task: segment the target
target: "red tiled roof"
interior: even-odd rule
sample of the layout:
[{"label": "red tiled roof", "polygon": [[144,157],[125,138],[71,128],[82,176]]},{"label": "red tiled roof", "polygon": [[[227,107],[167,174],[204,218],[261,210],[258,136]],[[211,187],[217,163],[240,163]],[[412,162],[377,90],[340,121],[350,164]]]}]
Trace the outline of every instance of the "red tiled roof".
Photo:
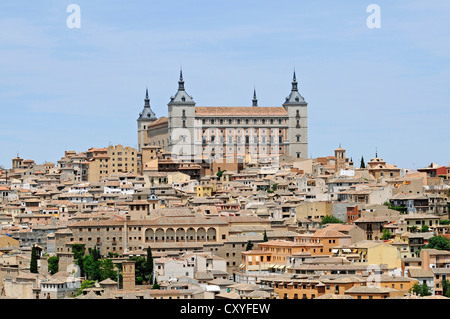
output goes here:
[{"label": "red tiled roof", "polygon": [[147,126],[147,127],[151,127],[161,125],[168,124],[168,118],[166,117],[161,117],[159,118]]},{"label": "red tiled roof", "polygon": [[271,115],[280,116],[287,116],[288,114],[284,107],[195,107],[196,115],[219,116],[260,116],[264,115],[267,116]]}]

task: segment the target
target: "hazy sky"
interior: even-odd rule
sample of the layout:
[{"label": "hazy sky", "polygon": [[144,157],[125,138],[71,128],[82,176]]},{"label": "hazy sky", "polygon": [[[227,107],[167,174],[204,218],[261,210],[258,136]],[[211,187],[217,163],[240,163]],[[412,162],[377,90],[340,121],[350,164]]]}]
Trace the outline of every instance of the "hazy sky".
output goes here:
[{"label": "hazy sky", "polygon": [[[152,109],[159,116],[166,116],[168,99],[176,92],[179,70],[182,65],[186,90],[199,106],[250,106],[255,85],[260,106],[281,106],[291,87],[292,73],[295,66],[300,92],[308,103],[309,155],[313,157],[334,155],[333,150],[341,145],[358,166],[362,155],[367,160],[374,156],[376,148],[380,157],[400,167],[417,168],[427,166],[433,161],[446,166],[450,161],[450,0],[392,1],[247,1],[184,0],[178,1],[61,1],[31,1],[1,1],[0,9],[0,165],[11,168],[11,159],[17,155],[40,163],[59,160],[66,150],[84,151],[91,147],[104,147],[119,144],[137,147],[136,120],[144,105],[145,89],[148,85]],[[381,7],[381,29],[367,28],[367,6],[373,3]],[[70,14],[65,10],[73,2],[81,7],[81,28],[68,28],[66,21]]]}]

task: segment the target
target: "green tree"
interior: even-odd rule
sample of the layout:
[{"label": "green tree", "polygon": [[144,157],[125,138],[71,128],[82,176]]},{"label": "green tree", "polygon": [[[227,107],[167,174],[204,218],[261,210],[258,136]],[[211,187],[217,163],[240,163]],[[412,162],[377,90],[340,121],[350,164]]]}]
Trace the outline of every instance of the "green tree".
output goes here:
[{"label": "green tree", "polygon": [[361,157],[360,168],[364,169],[365,167],[364,159],[363,156]]},{"label": "green tree", "polygon": [[145,267],[146,262],[146,258],[145,258],[141,256],[133,256],[128,259],[136,261],[135,262],[135,282],[137,285],[141,285],[144,281],[146,277],[146,265]]},{"label": "green tree", "polygon": [[101,258],[100,252],[97,248],[89,248],[89,253],[92,257],[95,263],[97,261]]},{"label": "green tree", "polygon": [[89,255],[87,255],[82,258],[83,262],[83,268],[85,272],[87,278],[96,281],[100,281],[102,280],[101,265],[100,253],[98,249],[96,248],[89,248],[88,251],[89,251]]},{"label": "green tree", "polygon": [[93,258],[91,255],[88,255],[84,256],[82,261],[83,267],[85,274],[86,278],[90,280],[94,280],[94,281],[99,279],[98,276],[98,266],[96,262],[94,262]]},{"label": "green tree", "polygon": [[422,284],[415,283],[413,287],[409,290],[410,293],[413,292],[418,295],[423,296],[428,296],[432,295],[431,290],[426,283]]},{"label": "green tree", "polygon": [[223,173],[227,170],[220,170],[222,171],[218,171],[216,174],[217,177],[221,178],[223,175]]},{"label": "green tree", "polygon": [[442,236],[434,236],[429,239],[428,244],[424,246],[425,249],[429,249],[446,250],[450,250],[450,240]]},{"label": "green tree", "polygon": [[390,239],[392,235],[390,231],[387,229],[383,229],[382,234],[381,240],[382,238],[382,240],[386,240]]},{"label": "green tree", "polygon": [[145,269],[145,279],[150,283],[152,280],[153,269],[154,265],[153,258],[151,250],[151,246],[147,247],[147,256],[144,267]]},{"label": "green tree", "polygon": [[444,279],[443,281],[442,279],[443,296],[448,297],[450,298],[450,284],[448,280],[449,279]]},{"label": "green tree", "polygon": [[267,242],[268,241],[268,237],[265,229],[264,231],[263,238],[263,242]]},{"label": "green tree", "polygon": [[439,223],[441,225],[449,225],[450,224],[450,220],[448,219],[444,220],[440,220]]},{"label": "green tree", "polygon": [[104,280],[108,278],[113,280],[117,280],[117,272],[116,268],[111,259],[107,258],[100,260],[100,266],[99,264],[100,272],[100,281]]},{"label": "green tree", "polygon": [[33,245],[31,251],[30,269],[30,272],[33,273],[38,273],[37,253],[37,250],[35,246],[36,245]]},{"label": "green tree", "polygon": [[72,247],[72,252],[74,255],[74,260],[78,260],[82,259],[83,256],[84,258],[85,252],[85,245],[83,244],[73,244]]},{"label": "green tree", "polygon": [[85,274],[83,264],[83,259],[85,255],[85,245],[83,244],[73,244],[72,247],[72,252],[74,255],[74,263],[79,266],[80,270],[80,276],[82,276],[82,278]]},{"label": "green tree", "polygon": [[278,183],[274,183],[267,191],[269,193],[274,193],[277,189],[277,187]]},{"label": "green tree", "polygon": [[155,281],[152,287],[152,289],[160,289],[160,285],[158,283],[156,278],[155,277]]},{"label": "green tree", "polygon": [[321,221],[321,225],[330,224],[344,223],[343,221],[331,215],[327,216],[322,217]]},{"label": "green tree", "polygon": [[407,228],[412,232],[416,232],[418,229],[418,227],[414,225],[415,226],[408,226]]},{"label": "green tree", "polygon": [[423,225],[421,228],[421,232],[428,232],[429,231],[429,227],[427,225]]},{"label": "green tree", "polygon": [[76,293],[75,297],[81,295],[84,289],[92,288],[94,285],[95,281],[91,280],[84,280],[81,284],[77,291],[77,295]]},{"label": "green tree", "polygon": [[59,257],[57,256],[53,256],[48,258],[48,270],[50,274],[54,274],[58,272],[59,270]]},{"label": "green tree", "polygon": [[246,251],[252,250],[253,246],[253,244],[250,240],[247,242]]}]

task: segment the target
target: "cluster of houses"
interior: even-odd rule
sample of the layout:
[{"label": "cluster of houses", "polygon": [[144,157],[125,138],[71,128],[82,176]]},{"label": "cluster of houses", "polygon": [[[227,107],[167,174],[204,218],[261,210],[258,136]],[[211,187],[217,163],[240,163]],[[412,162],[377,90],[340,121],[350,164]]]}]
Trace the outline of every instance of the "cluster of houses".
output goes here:
[{"label": "cluster of houses", "polygon": [[[98,160],[86,160],[86,154],[68,153],[57,164],[49,163],[38,165],[31,160],[13,159],[13,169],[0,169],[0,298],[35,299],[82,298],[263,299],[341,299],[420,298],[410,291],[415,284],[426,284],[431,292],[430,298],[444,298],[444,281],[450,276],[450,251],[426,247],[432,237],[441,236],[449,240],[450,167],[433,164],[426,168],[415,170],[397,168],[377,156],[369,161],[366,167],[355,168],[352,160],[345,157],[345,149],[335,149],[335,155],[311,159],[294,159],[284,155],[275,162],[270,159],[227,164],[165,165],[172,161],[163,150],[152,147],[153,158],[147,163],[145,157],[135,153],[136,170],[102,175],[101,160],[107,154],[101,150]],[[102,256],[112,256],[113,263],[122,267],[123,279],[106,279],[79,293],[80,284],[86,279],[73,273],[74,257],[72,248],[76,243],[99,250]],[[151,248],[159,289],[153,289],[152,285],[135,285],[135,266],[129,259],[134,256],[147,256],[147,247]],[[48,258],[59,256],[59,272],[52,274],[48,268]],[[30,271],[32,247],[38,252],[38,274]],[[91,177],[94,167],[97,173],[94,181]],[[93,153],[103,149],[89,149]]]}]

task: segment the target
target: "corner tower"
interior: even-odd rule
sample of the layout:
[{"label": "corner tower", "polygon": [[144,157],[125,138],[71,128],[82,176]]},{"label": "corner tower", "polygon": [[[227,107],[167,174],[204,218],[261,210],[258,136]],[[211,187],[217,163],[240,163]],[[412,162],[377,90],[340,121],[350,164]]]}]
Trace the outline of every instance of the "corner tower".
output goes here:
[{"label": "corner tower", "polygon": [[151,109],[150,105],[150,101],[148,93],[148,89],[147,87],[144,102],[144,107],[143,111],[139,115],[137,120],[138,132],[138,151],[141,152],[143,146],[148,146],[148,136],[147,131],[148,125],[152,123],[157,119],[155,113]]},{"label": "corner tower", "polygon": [[289,147],[288,154],[294,158],[300,158],[304,159],[308,158],[308,147],[307,114],[307,104],[304,99],[300,94],[298,90],[298,83],[296,79],[296,74],[294,69],[291,92],[288,97],[287,96],[283,106],[288,113],[288,130],[287,137],[289,141]]},{"label": "corner tower", "polygon": [[189,160],[194,153],[194,142],[195,110],[195,103],[192,97],[185,90],[182,70],[180,70],[180,77],[178,83],[178,90],[175,95],[170,98],[170,102],[168,104],[168,130],[169,150],[172,154],[173,157],[184,157]]}]

